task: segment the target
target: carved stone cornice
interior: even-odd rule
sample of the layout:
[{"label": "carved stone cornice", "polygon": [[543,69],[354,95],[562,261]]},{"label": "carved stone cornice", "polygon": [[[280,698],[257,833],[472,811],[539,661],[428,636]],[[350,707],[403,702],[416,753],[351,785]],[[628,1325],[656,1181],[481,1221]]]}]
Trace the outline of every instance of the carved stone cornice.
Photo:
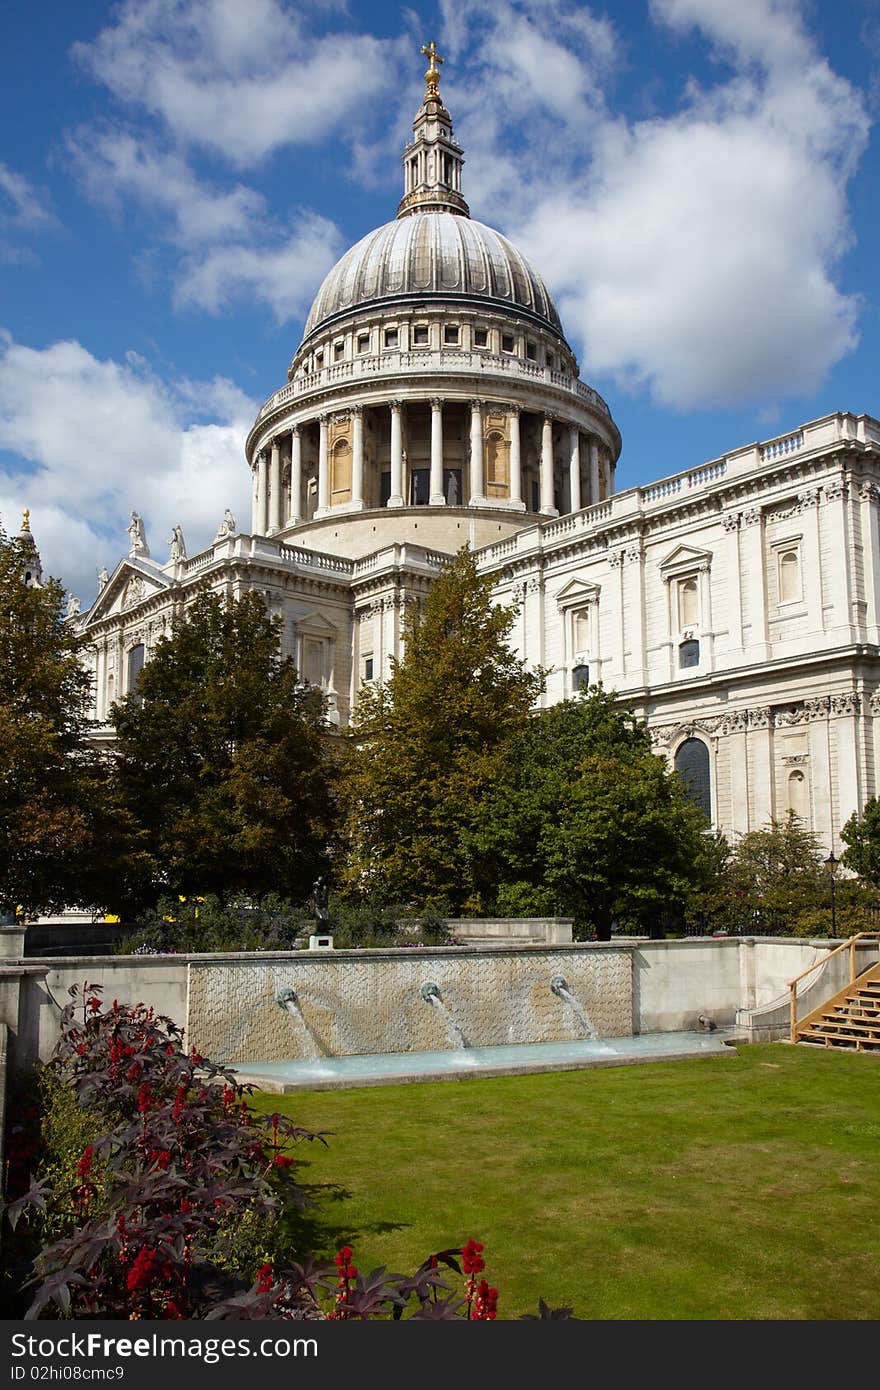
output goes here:
[{"label": "carved stone cornice", "polygon": [[829,696],[831,713],[835,715],[847,715],[851,716],[859,714],[861,707],[861,695],[855,691],[836,694]]}]

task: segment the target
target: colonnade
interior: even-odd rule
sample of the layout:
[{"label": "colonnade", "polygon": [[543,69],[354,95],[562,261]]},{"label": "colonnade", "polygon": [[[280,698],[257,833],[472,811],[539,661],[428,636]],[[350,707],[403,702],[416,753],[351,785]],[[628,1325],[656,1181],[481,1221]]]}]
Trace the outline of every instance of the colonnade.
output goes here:
[{"label": "colonnade", "polygon": [[[365,462],[363,406],[357,404],[338,414],[322,414],[289,428],[289,484],[282,479],[282,435],[276,436],[255,458],[254,533],[269,534],[303,521],[303,432],[317,421],[318,434],[316,519],[330,512],[330,420],[351,420],[351,497],[344,505],[346,511],[363,510]],[[470,408],[468,488],[466,505],[474,507],[500,505],[512,510],[525,510],[521,438],[521,407],[471,400]],[[575,423],[569,423],[567,453],[569,511],[576,511],[610,494],[613,488],[610,456],[606,446]],[[487,411],[506,414],[508,423],[509,467],[508,490],[503,498],[486,494],[485,417]],[[430,399],[429,506],[451,505],[444,490],[444,404],[463,404],[434,397]],[[556,501],[556,461],[553,433],[557,417],[530,410],[541,418],[539,476],[539,511],[546,516],[558,516]],[[385,504],[389,508],[404,507],[404,401],[394,399],[386,405],[390,413],[390,493]],[[585,438],[589,469],[587,489],[583,486],[586,470],[581,464]]]}]

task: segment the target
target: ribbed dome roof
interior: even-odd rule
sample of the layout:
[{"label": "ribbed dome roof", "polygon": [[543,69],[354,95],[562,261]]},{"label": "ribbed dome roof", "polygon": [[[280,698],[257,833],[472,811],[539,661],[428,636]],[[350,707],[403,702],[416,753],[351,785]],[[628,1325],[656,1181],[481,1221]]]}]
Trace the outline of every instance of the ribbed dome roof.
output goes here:
[{"label": "ribbed dome roof", "polygon": [[474,301],[527,314],[562,336],[559,316],[545,285],[520,252],[499,232],[467,217],[450,212],[428,211],[400,218],[373,231],[352,247],[328,273],[313,303],[306,322],[304,338],[337,317],[361,307],[435,298],[447,301]]}]

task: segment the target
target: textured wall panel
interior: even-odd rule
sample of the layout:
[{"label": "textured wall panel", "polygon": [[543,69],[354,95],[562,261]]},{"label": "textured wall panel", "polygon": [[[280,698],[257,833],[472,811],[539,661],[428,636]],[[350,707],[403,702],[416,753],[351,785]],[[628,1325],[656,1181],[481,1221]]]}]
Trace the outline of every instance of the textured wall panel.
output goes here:
[{"label": "textured wall panel", "polygon": [[[482,952],[333,953],[325,956],[190,964],[187,1040],[201,1052],[217,1061],[276,1061],[313,1056],[444,1050],[458,1045],[458,1029],[470,1047],[573,1040],[585,1035],[575,1009],[549,989],[552,977],[562,975],[599,1037],[629,1036],[633,1032],[631,958],[627,951],[554,949],[521,951],[493,949]],[[296,991],[298,1010],[293,1016],[275,1004],[276,993],[286,988]],[[435,1008],[421,997],[422,985],[437,984],[444,1009]]]}]

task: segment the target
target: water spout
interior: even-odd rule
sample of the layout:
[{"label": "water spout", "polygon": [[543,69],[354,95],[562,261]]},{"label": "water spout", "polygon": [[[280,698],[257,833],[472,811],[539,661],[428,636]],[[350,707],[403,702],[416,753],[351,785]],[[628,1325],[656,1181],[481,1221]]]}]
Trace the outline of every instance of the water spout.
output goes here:
[{"label": "water spout", "polygon": [[587,1012],[579,1002],[572,994],[565,977],[561,975],[556,975],[551,978],[550,987],[552,992],[570,1006],[582,1028],[583,1034],[586,1038],[594,1039],[598,1036]]},{"label": "water spout", "polygon": [[449,1038],[456,1049],[467,1049],[469,1045],[464,1034],[442,999],[439,987],[435,982],[427,981],[420,987],[420,995],[423,1000],[436,1008],[441,1015]]},{"label": "water spout", "polygon": [[277,1005],[288,1013],[296,1025],[304,1050],[304,1056],[310,1059],[317,1059],[323,1055],[305,1019],[295,990],[288,986],[277,993],[275,1001]]}]

